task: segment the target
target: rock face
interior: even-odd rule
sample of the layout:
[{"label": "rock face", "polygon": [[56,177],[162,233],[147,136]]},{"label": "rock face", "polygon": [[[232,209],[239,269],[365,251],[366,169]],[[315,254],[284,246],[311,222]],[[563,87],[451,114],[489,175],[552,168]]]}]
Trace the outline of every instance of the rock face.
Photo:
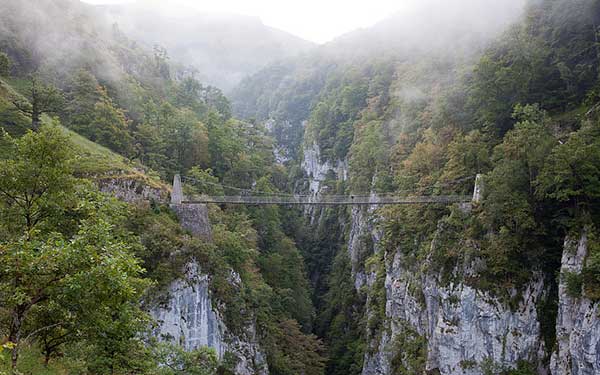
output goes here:
[{"label": "rock face", "polygon": [[[187,351],[206,346],[213,348],[221,359],[228,353],[237,358],[235,373],[239,375],[268,375],[266,358],[259,345],[256,328],[253,324],[244,328],[243,334],[234,334],[229,330],[212,300],[209,287],[210,276],[203,273],[196,261],[191,261],[185,267],[182,278],[173,281],[166,290],[166,300],[150,308],[150,313],[158,324],[154,334],[161,339],[179,344]],[[100,189],[128,202],[155,200],[166,204],[169,191],[150,187],[141,181],[116,177],[99,181]],[[171,204],[171,208],[175,211],[182,226],[194,236],[211,241],[211,230],[207,205]],[[239,277],[232,272],[231,283],[240,285]],[[181,202],[183,195],[175,199]],[[177,190],[181,191],[180,180],[179,185]]]},{"label": "rock face", "polygon": [[552,375],[585,375],[600,374],[600,303],[595,303],[584,297],[576,298],[569,295],[567,291],[567,284],[565,278],[565,273],[581,273],[588,250],[587,237],[584,233],[578,241],[566,240],[562,257],[561,272],[559,287],[559,306],[556,329],[557,335],[557,350],[553,353],[551,363]]},{"label": "rock face", "polygon": [[[600,304],[584,298],[572,298],[566,292],[566,282],[561,275],[559,290],[559,310],[556,324],[557,346],[549,365],[541,328],[538,306],[547,296],[548,290],[541,275],[532,275],[532,280],[515,300],[519,301],[517,306],[511,306],[486,292],[477,289],[463,282],[443,283],[440,275],[415,269],[414,261],[399,251],[384,255],[386,304],[382,327],[378,332],[367,331],[367,348],[363,364],[362,375],[382,375],[398,373],[398,365],[402,366],[417,353],[420,368],[429,374],[452,375],[479,375],[487,373],[497,374],[517,366],[519,360],[534,365],[539,375],[585,375],[600,374]],[[375,274],[365,269],[365,260],[382,250],[379,245],[383,235],[376,225],[380,219],[375,208],[352,207],[349,223],[343,224],[347,234],[347,249],[351,262],[355,288],[359,291],[375,288]],[[321,160],[319,146],[313,145],[304,149],[303,169],[309,178],[310,193],[314,195],[326,194],[323,183],[327,178],[348,179],[347,163],[340,161],[334,163]],[[584,235],[579,241],[566,240],[561,273],[569,272],[580,273],[587,255],[587,240]],[[473,264],[456,266],[454,274],[475,276]],[[483,179],[478,175],[473,200],[476,204],[481,200]],[[368,296],[366,313],[368,319],[376,310]],[[312,223],[320,219],[313,211],[307,211]],[[462,211],[467,214],[471,211],[469,204]],[[405,368],[406,373],[416,373],[415,369]],[[517,290],[508,292],[516,298]]]},{"label": "rock face", "polygon": [[[534,281],[527,287],[517,308],[512,310],[504,303],[492,296],[462,283],[444,285],[434,274],[415,272],[406,265],[404,254],[386,254],[385,284],[386,302],[384,330],[381,334],[372,338],[364,361],[363,375],[394,374],[392,362],[401,358],[407,346],[422,345],[422,359],[426,371],[445,375],[456,374],[474,375],[482,374],[485,368],[499,370],[515,367],[519,359],[532,363],[540,363],[545,353],[538,320],[536,304],[544,294],[544,285],[542,281]],[[468,268],[456,271],[469,274]]]},{"label": "rock face", "polygon": [[201,272],[196,262],[192,262],[186,265],[185,276],[181,279],[173,281],[167,291],[169,297],[167,302],[152,309],[151,314],[159,324],[155,334],[161,339],[172,342],[182,346],[187,351],[206,346],[213,348],[221,359],[227,353],[233,354],[238,359],[235,372],[240,375],[268,374],[266,359],[259,346],[254,327],[248,327],[243,338],[233,334],[229,331],[219,313],[213,306],[209,290],[209,277]]},{"label": "rock face", "polygon": [[316,195],[321,193],[322,184],[327,178],[328,174],[335,172],[335,178],[343,181],[347,180],[348,174],[348,165],[347,161],[338,160],[334,165],[328,161],[321,161],[320,149],[317,144],[313,144],[309,147],[305,147],[303,152],[304,156],[302,163],[302,167],[309,178],[309,184],[310,194]]},{"label": "rock face", "polygon": [[194,236],[210,241],[212,237],[211,228],[208,216],[208,209],[206,205],[200,204],[177,204],[179,205],[172,204],[171,208],[176,214],[183,228],[189,231]]},{"label": "rock face", "polygon": [[213,309],[209,293],[208,277],[201,274],[197,263],[193,262],[186,266],[185,277],[172,283],[168,288],[169,300],[167,304],[153,309],[152,315],[160,324],[158,332],[162,339],[169,340],[180,345],[186,350],[191,350],[204,346],[213,347],[221,358],[225,352],[227,346],[223,341],[224,326],[219,317]]},{"label": "rock face", "polygon": [[113,178],[106,178],[102,179],[97,182],[99,187],[102,192],[109,193],[122,200],[131,203],[141,201],[146,201],[153,200],[159,202],[166,203],[169,192],[163,189],[152,187],[142,181],[131,178],[125,178],[115,177]]},{"label": "rock face", "polygon": [[[202,273],[197,262],[193,261],[186,265],[184,276],[180,279],[173,281],[167,290],[167,302],[153,308],[151,313],[158,323],[156,334],[159,338],[181,345],[186,350],[192,350],[204,346],[212,347],[221,359],[228,353],[238,358],[235,373],[239,375],[268,375],[268,369],[265,356],[260,347],[256,332],[256,327],[252,324],[244,329],[243,334],[238,335],[233,333],[229,330],[212,300],[209,287],[210,276]],[[171,208],[175,211],[183,228],[189,230],[192,235],[210,241],[212,237],[207,205],[189,204],[171,204]],[[232,272],[231,283],[239,285],[239,277]]]},{"label": "rock face", "polygon": [[[438,274],[415,269],[414,261],[400,251],[384,254],[385,280],[384,284],[386,300],[383,328],[376,332],[367,331],[368,348],[364,360],[362,374],[367,375],[397,374],[399,364],[408,361],[406,352],[414,350],[419,354],[423,369],[429,373],[447,375],[453,374],[480,375],[487,369],[493,373],[512,368],[521,360],[538,365],[540,375],[548,372],[542,364],[546,355],[537,310],[538,302],[545,296],[546,290],[541,276],[535,277],[522,293],[519,304],[513,308],[486,292],[480,291],[462,282],[444,284]],[[376,225],[380,218],[374,208],[354,207],[352,211],[347,246],[351,261],[355,287],[359,290],[365,286],[369,289],[374,287],[375,274],[364,270],[364,260],[373,254],[381,252],[380,243],[383,235]],[[454,274],[473,275],[472,267],[463,264],[454,270]],[[371,305],[367,298],[367,317],[371,316],[376,307]],[[410,374],[416,368],[404,368]],[[431,245],[433,249],[436,244],[435,239]],[[512,291],[513,297],[518,292]]]},{"label": "rock face", "polygon": [[[322,161],[319,147],[315,142],[309,147],[303,147],[303,158],[301,166],[308,178],[308,194],[316,198],[322,194],[327,194],[327,188],[323,183],[329,178],[327,177],[343,181],[347,180],[348,176],[348,162],[345,160],[338,160],[335,165],[327,161]],[[310,219],[310,224],[316,224],[319,217],[324,213],[324,209],[314,206],[305,206],[304,212]]]}]

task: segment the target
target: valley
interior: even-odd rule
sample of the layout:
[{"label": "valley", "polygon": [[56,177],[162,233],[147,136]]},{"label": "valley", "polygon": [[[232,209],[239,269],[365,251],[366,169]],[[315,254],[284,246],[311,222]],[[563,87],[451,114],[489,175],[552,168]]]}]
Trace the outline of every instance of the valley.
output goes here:
[{"label": "valley", "polygon": [[243,16],[170,15],[138,5],[95,6],[76,0],[0,0],[0,273],[0,374],[297,375],[600,375],[600,35],[600,4],[597,0],[423,1],[374,25],[316,45]]}]

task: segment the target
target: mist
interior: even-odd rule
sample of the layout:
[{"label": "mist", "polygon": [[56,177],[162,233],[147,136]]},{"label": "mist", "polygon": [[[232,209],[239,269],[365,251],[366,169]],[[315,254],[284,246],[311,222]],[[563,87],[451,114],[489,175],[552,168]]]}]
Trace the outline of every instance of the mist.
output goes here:
[{"label": "mist", "polygon": [[[450,1],[438,0],[405,1],[403,8],[370,28],[356,31],[342,36],[331,42],[341,54],[346,54],[350,51],[361,54],[370,54],[384,51],[388,53],[430,53],[448,52],[454,54],[472,54],[487,44],[520,18],[526,8],[527,0],[506,0],[501,2],[492,0],[454,0]],[[355,48],[349,48],[351,44]]]},{"label": "mist", "polygon": [[[429,54],[449,53],[469,56],[474,54],[517,19],[524,9],[526,0],[508,0],[500,2],[489,0],[411,0],[394,5],[399,9],[369,28],[360,28],[358,20],[356,30],[342,35],[320,46],[285,31],[266,26],[259,16],[247,16],[231,13],[204,12],[199,4],[191,6],[183,1],[172,3],[149,1],[108,5],[91,5],[74,1],[59,0],[50,6],[44,1],[39,2],[2,0],[2,28],[22,34],[39,56],[21,58],[42,61],[53,70],[65,71],[77,66],[92,66],[100,77],[116,81],[124,70],[137,69],[132,66],[125,66],[110,52],[115,36],[115,27],[133,43],[132,47],[151,52],[155,45],[165,47],[171,62],[193,72],[200,81],[230,92],[245,78],[278,61],[313,52],[337,58],[350,58],[355,56]],[[301,20],[316,29],[322,28],[323,19]],[[326,20],[333,26],[347,14],[340,8],[340,16]],[[63,16],[68,22],[56,23]]]}]

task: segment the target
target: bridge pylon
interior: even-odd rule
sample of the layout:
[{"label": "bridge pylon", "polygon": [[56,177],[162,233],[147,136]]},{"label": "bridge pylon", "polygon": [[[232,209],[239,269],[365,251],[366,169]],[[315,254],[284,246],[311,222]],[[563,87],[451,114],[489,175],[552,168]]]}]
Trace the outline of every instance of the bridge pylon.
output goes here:
[{"label": "bridge pylon", "polygon": [[174,176],[172,192],[171,193],[171,204],[176,205],[181,205],[184,199],[182,187],[181,178],[179,174],[175,174]]}]

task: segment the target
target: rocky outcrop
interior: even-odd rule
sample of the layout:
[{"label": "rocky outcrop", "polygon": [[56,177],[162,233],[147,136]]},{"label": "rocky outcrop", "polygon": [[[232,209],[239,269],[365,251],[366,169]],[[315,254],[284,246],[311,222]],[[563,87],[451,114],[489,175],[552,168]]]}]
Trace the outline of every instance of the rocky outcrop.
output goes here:
[{"label": "rocky outcrop", "polygon": [[183,228],[189,231],[194,236],[210,241],[212,237],[211,228],[208,216],[208,209],[206,205],[202,204],[171,204],[171,208],[176,214]]},{"label": "rocky outcrop", "polygon": [[383,235],[376,225],[377,219],[374,206],[364,207],[366,206],[353,206],[352,208],[347,245],[349,258],[350,258],[355,287],[357,291],[367,284],[368,275],[364,268],[364,260],[373,254],[379,251],[379,246],[380,240]]},{"label": "rocky outcrop", "polygon": [[[402,366],[402,357],[408,335],[414,346],[416,341],[423,346],[422,358],[416,359],[424,362],[425,371],[444,375],[457,374],[473,375],[482,374],[484,367],[498,370],[515,367],[519,360],[541,364],[545,352],[537,312],[537,302],[544,296],[544,285],[541,279],[531,282],[524,291],[516,309],[512,309],[504,302],[489,294],[462,283],[451,283],[444,285],[435,274],[417,273],[406,264],[405,256],[399,253],[386,255],[385,284],[386,304],[384,329],[377,335],[370,334],[375,341],[370,343],[371,349],[365,356],[363,375],[394,374],[394,366]],[[470,271],[466,269],[457,271],[467,275]]]},{"label": "rocky outcrop", "polygon": [[302,167],[309,179],[309,188],[310,194],[317,195],[322,192],[322,183],[326,180],[328,175],[333,172],[336,179],[343,181],[347,180],[348,176],[348,165],[347,161],[338,160],[337,162],[333,163],[321,160],[320,150],[319,146],[314,143],[310,146],[303,149],[303,156]]},{"label": "rocky outcrop", "polygon": [[[348,177],[348,162],[345,160],[339,160],[334,164],[328,161],[322,161],[319,147],[315,142],[311,146],[303,148],[303,158],[301,166],[308,179],[308,186],[304,187],[309,190],[304,194],[308,194],[315,198],[322,194],[328,194],[327,189],[324,183],[329,177],[335,180],[345,181]],[[317,224],[320,216],[324,213],[324,209],[314,206],[304,206],[304,212],[310,219],[310,224]]]},{"label": "rocky outcrop", "polygon": [[163,340],[167,340],[182,346],[186,350],[191,350],[204,346],[214,348],[220,358],[226,351],[226,345],[223,340],[224,325],[213,308],[209,292],[209,280],[207,275],[201,274],[197,263],[193,262],[186,266],[185,275],[182,279],[173,281],[168,289],[168,302],[153,308],[152,314],[159,324],[158,334]]},{"label": "rocky outcrop", "polygon": [[[545,365],[546,351],[538,317],[538,304],[546,295],[546,288],[541,275],[533,275],[532,280],[517,297],[517,290],[509,291],[517,302],[517,306],[512,306],[487,292],[479,290],[463,282],[443,282],[440,275],[424,271],[400,251],[384,254],[385,289],[386,305],[382,324],[376,332],[367,327],[367,348],[363,364],[363,375],[378,375],[424,371],[431,374],[452,375],[479,375],[490,371],[495,374],[507,369],[515,368],[519,360],[537,365],[539,374],[547,374],[548,370]],[[365,267],[366,260],[374,254],[384,251],[380,246],[383,235],[377,224],[381,220],[375,207],[356,207],[352,208],[349,223],[345,224],[347,236],[347,249],[351,263],[355,288],[360,292],[382,286],[376,284],[376,274]],[[322,185],[327,178],[348,179],[347,165],[342,161],[333,163],[321,160],[319,148],[314,145],[304,149],[303,169],[309,177],[309,190],[312,195],[327,194]],[[366,321],[370,321],[378,309],[374,305],[369,293],[367,297]],[[453,273],[465,275],[474,274],[473,268],[468,265],[459,265]],[[481,200],[481,180],[479,176],[474,193],[474,202]],[[312,211],[307,213],[313,222],[319,218]],[[463,211],[468,214],[471,205],[467,204]],[[411,368],[411,360],[413,365],[418,364],[418,368]],[[397,372],[403,365],[405,372]]]},{"label": "rocky outcrop", "polygon": [[115,176],[113,177],[108,177],[97,180],[97,184],[102,192],[108,193],[113,195],[117,198],[130,203],[142,201],[149,201],[153,200],[162,203],[166,203],[169,193],[169,191],[165,188],[154,187],[140,179],[124,177],[122,176]]},{"label": "rocky outcrop", "polygon": [[571,296],[568,292],[566,278],[567,273],[578,274],[582,271],[588,252],[588,237],[584,233],[578,240],[566,239],[562,257],[561,272],[559,287],[559,305],[556,328],[557,340],[557,346],[551,361],[551,370],[553,375],[587,375],[600,374],[600,302],[595,303],[584,297]]},{"label": "rocky outcrop", "polygon": [[153,308],[151,314],[159,324],[155,333],[160,339],[180,345],[187,351],[206,346],[215,350],[219,358],[223,358],[226,353],[233,355],[237,360],[235,374],[243,375],[268,374],[266,358],[260,348],[256,335],[255,326],[247,327],[242,338],[230,332],[212,301],[209,289],[209,276],[201,272],[197,263],[195,261],[188,264],[183,278],[172,282],[167,291],[167,301]]},{"label": "rocky outcrop", "polygon": [[[237,359],[235,373],[239,375],[268,375],[267,360],[260,347],[254,323],[243,328],[243,333],[235,334],[229,330],[213,300],[210,291],[210,276],[202,272],[197,262],[193,260],[185,266],[183,277],[172,282],[167,289],[166,301],[151,308],[151,314],[159,324],[154,334],[161,339],[169,341],[182,346],[186,350],[193,350],[199,347],[212,347],[221,359],[228,353]],[[175,176],[170,208],[176,213],[182,227],[193,235],[206,241],[211,241],[212,234],[207,205],[180,203],[184,200],[179,176]],[[234,285],[240,286],[241,280],[232,270],[230,282]]]}]

